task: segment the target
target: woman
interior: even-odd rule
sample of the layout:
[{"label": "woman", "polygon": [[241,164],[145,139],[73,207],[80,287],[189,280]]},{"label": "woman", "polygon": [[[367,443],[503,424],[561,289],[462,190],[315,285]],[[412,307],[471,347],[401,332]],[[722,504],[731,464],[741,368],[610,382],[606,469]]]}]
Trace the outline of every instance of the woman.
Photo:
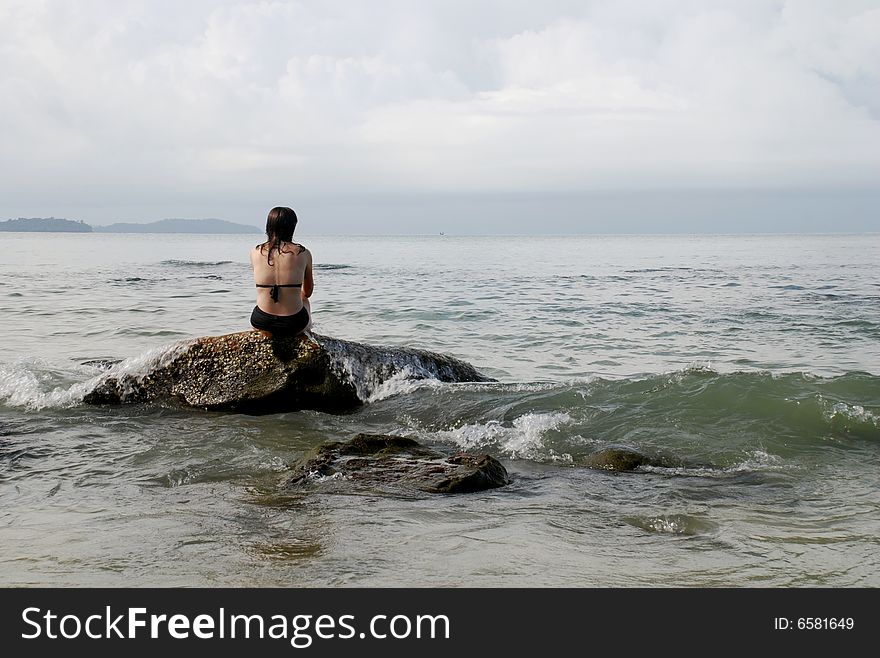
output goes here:
[{"label": "woman", "polygon": [[310,252],[303,246],[293,242],[292,238],[297,222],[296,213],[289,207],[276,207],[269,212],[266,227],[267,241],[252,249],[250,256],[257,292],[257,302],[251,316],[251,325],[256,329],[272,337],[282,337],[300,334],[311,327],[311,313],[309,299],[313,291],[312,257]]}]

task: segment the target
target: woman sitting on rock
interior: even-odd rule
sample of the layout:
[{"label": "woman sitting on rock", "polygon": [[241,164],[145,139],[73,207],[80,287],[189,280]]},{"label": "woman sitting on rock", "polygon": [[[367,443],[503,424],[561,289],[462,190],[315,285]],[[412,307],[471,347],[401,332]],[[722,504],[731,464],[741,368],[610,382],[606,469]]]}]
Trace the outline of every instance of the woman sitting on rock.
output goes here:
[{"label": "woman sitting on rock", "polygon": [[266,227],[267,240],[252,250],[250,256],[257,292],[257,302],[251,316],[251,324],[255,329],[274,337],[294,336],[311,328],[311,313],[309,299],[313,291],[312,256],[308,249],[292,241],[298,217],[290,207],[276,207],[269,212]]}]

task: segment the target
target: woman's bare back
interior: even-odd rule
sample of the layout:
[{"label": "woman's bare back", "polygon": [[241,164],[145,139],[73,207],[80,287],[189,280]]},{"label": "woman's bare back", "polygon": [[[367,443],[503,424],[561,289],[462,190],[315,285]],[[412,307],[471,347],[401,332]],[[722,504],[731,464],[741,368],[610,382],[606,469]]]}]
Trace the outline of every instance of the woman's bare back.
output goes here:
[{"label": "woman's bare back", "polygon": [[[269,248],[267,244],[260,245],[251,250],[250,256],[257,293],[257,306],[265,312],[274,315],[294,315],[300,311],[313,290],[312,264],[311,253],[303,246],[295,243],[283,242],[280,250],[272,249],[270,260]],[[277,295],[277,301],[272,297]]]}]

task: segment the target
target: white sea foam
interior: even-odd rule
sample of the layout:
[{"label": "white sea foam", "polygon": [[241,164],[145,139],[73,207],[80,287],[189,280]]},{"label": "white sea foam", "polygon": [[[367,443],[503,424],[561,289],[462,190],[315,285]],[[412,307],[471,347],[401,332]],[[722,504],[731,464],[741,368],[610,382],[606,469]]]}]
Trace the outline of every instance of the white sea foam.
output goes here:
[{"label": "white sea foam", "polygon": [[[524,392],[541,392],[564,388],[569,388],[580,383],[588,383],[594,379],[576,378],[563,384],[556,382],[535,382],[507,383],[503,384],[504,391],[513,393]],[[485,384],[477,384],[477,386],[485,387]]]},{"label": "white sea foam", "polygon": [[187,346],[188,341],[153,349],[138,356],[127,359],[115,365],[107,371],[79,382],[58,385],[59,381],[83,375],[84,367],[70,365],[67,370],[60,370],[38,359],[21,359],[11,364],[0,364],[0,402],[9,406],[35,410],[50,408],[67,408],[78,405],[85,395],[106,379],[113,377],[120,378],[124,375],[140,379],[167,362]]},{"label": "white sea foam", "polygon": [[852,405],[842,402],[836,402],[832,403],[822,399],[820,405],[824,419],[830,423],[836,423],[841,422],[845,425],[855,423],[871,425],[880,429],[880,417],[860,405]]},{"label": "white sea foam", "polygon": [[135,384],[140,383],[146,376],[160,368],[167,366],[172,360],[189,347],[192,341],[187,340],[154,348],[134,357],[126,359],[115,365],[92,382],[92,388],[107,379],[117,379],[122,386],[122,390],[120,396],[122,400],[135,391]]},{"label": "white sea foam", "polygon": [[308,473],[307,477],[311,480],[317,483],[322,483],[332,481],[348,480],[351,478],[340,471],[329,475],[322,474],[315,470],[313,470]]},{"label": "white sea foam", "polygon": [[56,386],[60,374],[52,371],[45,364],[33,359],[22,359],[15,363],[0,365],[0,401],[9,406],[37,410],[45,408],[61,408],[75,406],[89,390],[97,378],[83,382],[65,386]]},{"label": "white sea foam", "polygon": [[646,529],[661,533],[676,534],[683,534],[688,528],[686,520],[676,516],[659,516],[645,521]]},{"label": "white sea foam", "polygon": [[390,378],[380,383],[376,383],[374,388],[368,393],[365,401],[369,403],[375,402],[399,395],[409,394],[417,390],[428,388],[438,389],[445,384],[435,379],[425,379],[415,378],[412,370],[408,368],[404,368],[403,370],[395,374]]},{"label": "white sea foam", "polygon": [[550,413],[528,413],[514,419],[509,427],[499,421],[493,420],[480,424],[466,424],[454,429],[435,433],[431,437],[451,441],[466,450],[484,449],[489,447],[497,449],[506,456],[513,458],[570,461],[570,456],[557,454],[543,442],[548,431],[556,430],[561,426],[571,422],[571,417],[567,413],[554,412]]},{"label": "white sea foam", "polygon": [[786,465],[781,457],[768,452],[763,448],[757,448],[746,453],[745,459],[741,462],[725,470],[735,472],[748,472],[757,471],[780,470],[791,467],[790,465]]},{"label": "white sea foam", "polygon": [[410,381],[442,380],[440,369],[437,364],[415,352],[401,349],[364,348],[357,345],[326,337],[321,337],[315,341],[324,348],[330,357],[332,369],[353,385],[359,398],[365,402],[383,399],[395,394],[412,390],[405,382]]}]

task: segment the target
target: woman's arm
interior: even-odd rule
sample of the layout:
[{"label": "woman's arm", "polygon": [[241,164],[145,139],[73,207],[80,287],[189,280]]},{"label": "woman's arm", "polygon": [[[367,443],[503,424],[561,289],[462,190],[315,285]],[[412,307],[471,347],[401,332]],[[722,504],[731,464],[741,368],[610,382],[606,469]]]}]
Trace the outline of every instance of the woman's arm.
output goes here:
[{"label": "woman's arm", "polygon": [[312,294],[314,289],[314,285],[312,267],[312,256],[310,251],[306,250],[304,255],[307,255],[307,263],[306,265],[301,293],[303,299],[308,299]]}]

